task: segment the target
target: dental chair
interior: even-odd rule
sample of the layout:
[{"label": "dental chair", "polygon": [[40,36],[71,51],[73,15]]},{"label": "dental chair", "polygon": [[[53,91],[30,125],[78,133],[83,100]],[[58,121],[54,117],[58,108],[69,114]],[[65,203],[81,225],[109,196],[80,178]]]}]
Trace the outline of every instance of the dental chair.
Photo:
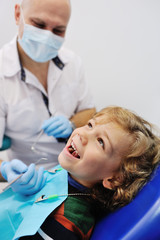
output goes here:
[{"label": "dental chair", "polygon": [[151,179],[138,194],[131,203],[124,207],[110,214],[101,220],[96,226],[94,230],[92,235],[91,240],[160,240],[160,165],[154,172]]}]

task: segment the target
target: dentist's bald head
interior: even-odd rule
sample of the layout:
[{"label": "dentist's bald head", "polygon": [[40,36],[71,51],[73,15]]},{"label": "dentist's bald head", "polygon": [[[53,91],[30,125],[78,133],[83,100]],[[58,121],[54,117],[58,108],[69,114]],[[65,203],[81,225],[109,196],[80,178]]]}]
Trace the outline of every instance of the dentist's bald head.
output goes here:
[{"label": "dentist's bald head", "polygon": [[[23,0],[21,5],[23,12],[24,19],[26,23],[37,27],[40,28],[48,30],[56,34],[57,35],[64,37],[70,17],[71,11],[71,9],[70,0]],[[17,4],[15,7],[15,14],[16,24],[20,26],[20,36],[23,29],[21,22],[22,24],[22,13],[20,7],[21,6]]]},{"label": "dentist's bald head", "polygon": [[49,10],[58,9],[56,10],[60,9],[64,12],[70,16],[71,11],[71,7],[70,0],[44,0],[46,1],[42,0],[23,0],[21,6],[22,4],[22,7],[26,10],[33,8],[41,8],[43,5],[44,9],[44,10],[49,7],[51,9]]}]

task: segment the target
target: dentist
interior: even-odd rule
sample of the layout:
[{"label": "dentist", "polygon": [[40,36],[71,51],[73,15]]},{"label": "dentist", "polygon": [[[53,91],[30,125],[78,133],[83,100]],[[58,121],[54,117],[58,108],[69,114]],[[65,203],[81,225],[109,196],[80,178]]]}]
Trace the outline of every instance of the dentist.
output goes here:
[{"label": "dentist", "polygon": [[[18,33],[12,41],[4,46],[0,51],[0,148],[5,134],[12,140],[11,148],[7,151],[8,157],[10,162],[3,162],[0,171],[2,173],[5,166],[5,174],[1,175],[7,180],[11,181],[16,177],[16,173],[23,172],[27,175],[26,181],[33,181],[32,176],[37,175],[35,182],[41,181],[40,187],[43,181],[38,176],[35,166],[30,169],[26,167],[45,156],[46,161],[39,161],[39,164],[48,169],[56,165],[58,156],[65,145],[65,141],[70,135],[75,127],[83,126],[92,117],[95,112],[94,104],[86,82],[83,66],[80,58],[69,50],[63,47],[64,39],[71,12],[70,0],[23,0],[21,5],[15,4],[15,20],[18,27]],[[32,147],[42,129],[43,132],[36,146],[36,152],[32,151]],[[19,161],[15,161],[12,168],[12,159],[19,159],[23,161],[24,167],[18,165]],[[40,169],[40,175],[43,176],[42,169]]]}]

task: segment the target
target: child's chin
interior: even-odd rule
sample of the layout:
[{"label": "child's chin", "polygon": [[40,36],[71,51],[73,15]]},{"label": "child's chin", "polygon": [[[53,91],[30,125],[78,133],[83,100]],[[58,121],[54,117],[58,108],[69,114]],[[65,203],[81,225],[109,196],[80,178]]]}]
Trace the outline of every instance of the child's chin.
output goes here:
[{"label": "child's chin", "polygon": [[62,158],[62,152],[61,152],[58,157],[58,161],[61,166]]},{"label": "child's chin", "polygon": [[64,169],[65,162],[65,158],[63,154],[63,150],[59,155],[58,157],[58,161],[62,168],[63,167]]}]

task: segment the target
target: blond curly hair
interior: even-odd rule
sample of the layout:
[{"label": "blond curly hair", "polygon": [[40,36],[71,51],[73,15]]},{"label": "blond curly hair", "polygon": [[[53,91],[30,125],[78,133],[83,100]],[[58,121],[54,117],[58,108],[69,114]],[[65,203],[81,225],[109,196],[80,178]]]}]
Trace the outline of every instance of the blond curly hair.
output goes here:
[{"label": "blond curly hair", "polygon": [[112,177],[111,182],[112,190],[108,190],[103,187],[101,183],[97,183],[92,190],[92,196],[96,201],[100,203],[101,207],[113,210],[125,205],[131,201],[135,196],[140,189],[146,184],[150,177],[153,171],[160,162],[160,140],[159,136],[154,133],[154,126],[136,114],[128,110],[121,107],[114,106],[110,106],[95,114],[94,118],[98,124],[104,124],[110,121],[117,124],[132,137],[133,140],[131,145],[129,147],[127,154],[123,158],[121,162],[119,172],[119,176]]}]

